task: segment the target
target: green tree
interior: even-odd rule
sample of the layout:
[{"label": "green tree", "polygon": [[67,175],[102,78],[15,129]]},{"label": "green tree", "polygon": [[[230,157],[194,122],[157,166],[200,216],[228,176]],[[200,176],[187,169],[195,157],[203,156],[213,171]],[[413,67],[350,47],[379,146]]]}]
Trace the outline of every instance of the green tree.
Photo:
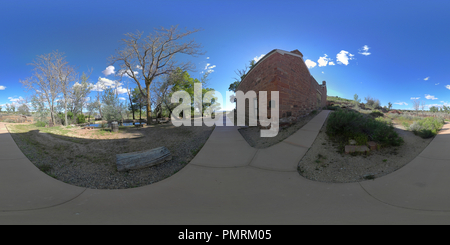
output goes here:
[{"label": "green tree", "polygon": [[29,109],[27,105],[28,104],[22,104],[22,105],[18,107],[18,112],[23,115],[28,115],[29,113]]},{"label": "green tree", "polygon": [[39,93],[37,93],[31,98],[31,102],[32,108],[35,113],[34,112],[34,116],[38,122],[43,122],[47,123],[48,121],[48,117],[50,117],[50,110],[49,108],[45,106],[45,99],[42,97],[41,97]]},{"label": "green tree", "polygon": [[[201,101],[205,94],[210,91],[214,91],[214,89],[210,88],[203,87],[203,85],[206,85],[206,80],[205,75],[202,80],[194,79],[190,75],[187,71],[183,71],[179,77],[178,75],[178,79],[174,84],[171,91],[170,98],[174,92],[182,90],[187,92],[191,98],[191,115],[194,115],[195,111],[195,108],[201,105],[194,105],[194,84],[202,84],[202,91],[201,98],[197,98],[197,101]],[[217,100],[217,97],[214,96],[213,103],[205,103],[201,102],[202,104],[202,110],[201,114],[203,115],[204,111],[209,107],[213,109],[220,109],[220,104]],[[199,113],[201,112],[196,112]]]},{"label": "green tree", "polygon": [[354,104],[356,108],[359,104],[361,100],[360,98],[359,100],[359,97],[356,93],[354,96]]},{"label": "green tree", "polygon": [[438,112],[438,108],[436,106],[432,106],[429,108],[430,112]]},{"label": "green tree", "polygon": [[105,88],[104,92],[102,96],[102,101],[104,105],[102,109],[103,111],[103,115],[108,122],[109,123],[113,122],[114,121],[118,121],[123,120],[124,104],[120,102],[119,95],[118,97],[117,89],[114,87],[108,87],[110,88]]},{"label": "green tree", "polygon": [[12,112],[11,111],[11,105],[9,104],[5,104],[7,114],[8,113]]},{"label": "green tree", "polygon": [[[146,108],[146,104],[147,100],[146,101],[146,96],[141,93],[138,87],[135,87],[131,92],[131,100],[134,104],[129,108],[134,112],[132,113],[139,111],[139,118],[141,121],[142,117],[142,110]],[[152,122],[148,122],[147,120],[147,124],[149,124]]]},{"label": "green tree", "polygon": [[388,110],[391,110],[393,105],[392,104],[391,102],[388,102]]},{"label": "green tree", "polygon": [[71,112],[75,115],[77,115],[82,112],[84,107],[86,107],[87,103],[86,99],[88,95],[91,91],[92,89],[92,85],[88,83],[89,75],[88,75],[83,72],[81,78],[81,83],[76,82],[72,87],[72,89],[69,93],[69,100],[68,107]]}]

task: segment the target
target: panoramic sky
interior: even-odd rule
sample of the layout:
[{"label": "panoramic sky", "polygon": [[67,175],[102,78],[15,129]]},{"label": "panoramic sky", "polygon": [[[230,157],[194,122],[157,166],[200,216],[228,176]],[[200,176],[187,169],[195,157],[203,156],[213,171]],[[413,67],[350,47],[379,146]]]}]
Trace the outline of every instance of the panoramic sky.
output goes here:
[{"label": "panoramic sky", "polygon": [[[202,29],[182,40],[200,43],[205,54],[197,57],[178,55],[175,59],[182,61],[191,60],[196,66],[196,71],[190,72],[191,76],[200,79],[204,71],[210,71],[208,86],[224,94],[236,76],[235,71],[243,68],[252,59],[257,60],[273,49],[291,51],[297,49],[303,53],[305,62],[311,73],[319,83],[327,81],[328,95],[352,99],[355,93],[363,100],[368,96],[380,100],[382,106],[392,103],[394,108],[403,109],[412,108],[412,99],[416,98],[430,106],[450,105],[450,71],[446,58],[450,51],[450,37],[448,30],[450,23],[450,0],[416,1],[412,0],[404,1],[329,1],[301,1],[228,0],[150,1],[141,0],[115,1],[91,1],[78,0],[52,1],[0,0],[0,105],[15,103],[32,95],[18,82],[32,76],[32,66],[28,65],[39,55],[47,54],[55,50],[63,52],[69,64],[76,67],[79,73],[93,69],[89,81],[95,85],[99,80],[112,83],[119,68],[109,66],[108,59],[121,46],[120,41],[126,33],[142,31],[144,35],[153,33],[155,28],[177,26],[181,30]],[[119,89],[121,97],[125,97],[125,82]],[[130,82],[129,87],[137,86]]]}]

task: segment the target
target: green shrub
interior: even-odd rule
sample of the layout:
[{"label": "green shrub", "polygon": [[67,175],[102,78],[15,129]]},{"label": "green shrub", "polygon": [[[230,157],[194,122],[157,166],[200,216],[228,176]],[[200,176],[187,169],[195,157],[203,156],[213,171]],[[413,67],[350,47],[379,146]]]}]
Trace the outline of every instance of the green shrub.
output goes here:
[{"label": "green shrub", "polygon": [[370,117],[364,117],[361,113],[339,109],[329,115],[326,132],[331,138],[338,142],[341,146],[346,143],[350,139],[355,139],[358,144],[366,144],[368,140],[374,141],[384,146],[397,146],[403,143],[403,139],[396,133],[391,123],[383,119],[377,120]]},{"label": "green shrub", "polygon": [[402,122],[402,125],[407,129],[409,129],[410,125],[406,122]]},{"label": "green shrub", "polygon": [[85,123],[86,122],[85,117],[85,115],[83,114],[78,114],[77,117],[77,122],[78,124],[83,123]]},{"label": "green shrub", "polygon": [[368,139],[367,135],[366,135],[362,133],[359,133],[354,136],[354,140],[355,139],[357,145],[366,145],[368,141]]},{"label": "green shrub", "polygon": [[38,127],[44,127],[48,124],[47,123],[42,121],[39,121],[35,123],[35,126]]},{"label": "green shrub", "polygon": [[384,115],[383,113],[378,110],[373,110],[369,115],[373,116],[374,118],[379,117],[383,117]]},{"label": "green shrub", "polygon": [[341,108],[338,106],[333,106],[329,105],[327,106],[326,106],[322,109],[331,110],[337,110]]},{"label": "green shrub", "polygon": [[386,123],[388,125],[392,125],[392,120],[390,118],[376,117],[375,120],[379,122]]},{"label": "green shrub", "polygon": [[418,119],[420,120],[415,121],[410,125],[408,129],[413,132],[417,135],[423,138],[429,138],[435,136],[442,127],[446,121],[442,119],[444,118],[439,118],[427,117],[429,118]]},{"label": "green shrub", "polygon": [[[61,121],[61,124],[64,125],[65,125],[65,114],[63,113],[58,113],[57,115]],[[68,124],[70,124],[70,121],[71,123],[73,117],[73,113],[70,111],[68,111],[67,114]]]}]

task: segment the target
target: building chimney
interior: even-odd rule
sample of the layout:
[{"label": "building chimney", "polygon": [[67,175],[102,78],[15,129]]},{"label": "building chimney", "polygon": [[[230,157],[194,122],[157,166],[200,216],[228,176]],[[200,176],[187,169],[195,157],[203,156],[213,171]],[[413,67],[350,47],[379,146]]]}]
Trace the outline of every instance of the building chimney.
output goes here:
[{"label": "building chimney", "polygon": [[292,51],[289,53],[293,53],[299,55],[303,58],[303,54],[298,50],[297,49]]}]

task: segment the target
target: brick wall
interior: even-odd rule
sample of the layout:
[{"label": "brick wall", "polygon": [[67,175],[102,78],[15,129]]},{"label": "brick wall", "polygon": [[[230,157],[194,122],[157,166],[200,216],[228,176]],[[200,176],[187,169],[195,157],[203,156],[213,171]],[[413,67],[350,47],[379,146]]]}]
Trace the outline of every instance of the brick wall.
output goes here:
[{"label": "brick wall", "polygon": [[[326,82],[324,81],[319,85],[315,79],[311,76],[302,58],[304,56],[297,50],[289,52],[280,50],[273,50],[265,56],[250,70],[242,81],[237,89],[246,92],[252,90],[258,95],[260,91],[267,91],[268,101],[270,101],[270,91],[279,91],[279,114],[280,120],[289,118],[290,121],[294,121],[299,117],[308,114],[313,110],[319,109],[326,105],[327,92],[326,87]],[[246,114],[248,111],[248,101],[246,104]],[[269,107],[268,115],[271,115]]]}]

